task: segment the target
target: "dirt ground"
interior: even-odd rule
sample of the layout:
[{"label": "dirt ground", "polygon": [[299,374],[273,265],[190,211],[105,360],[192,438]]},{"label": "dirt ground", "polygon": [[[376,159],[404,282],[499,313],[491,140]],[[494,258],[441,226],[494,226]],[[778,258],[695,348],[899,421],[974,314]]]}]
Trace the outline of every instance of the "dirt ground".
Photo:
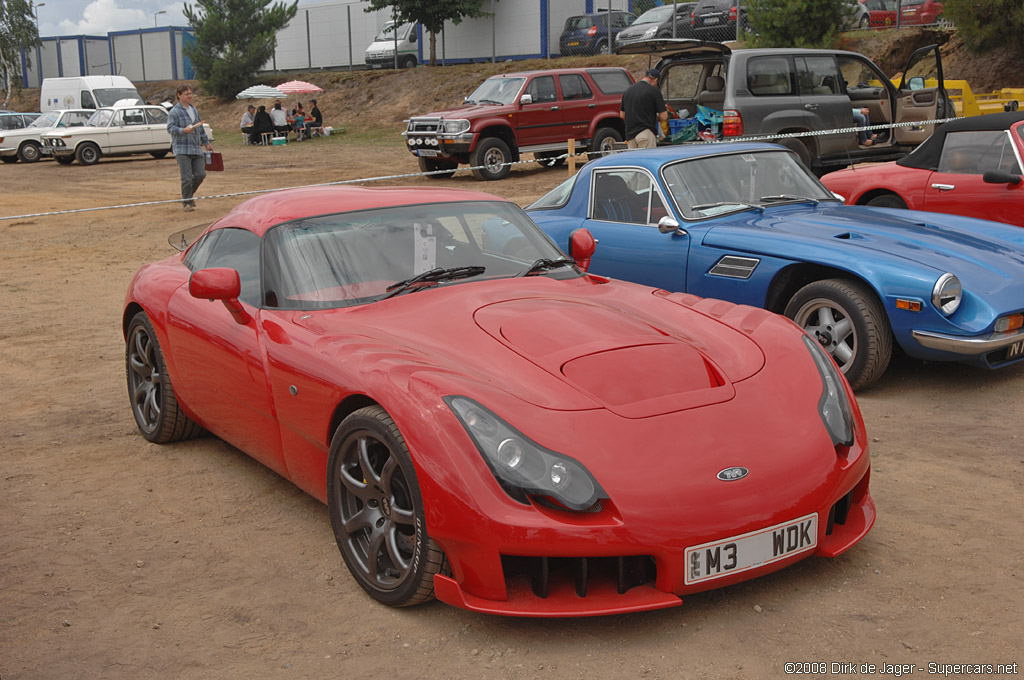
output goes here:
[{"label": "dirt ground", "polygon": [[[120,319],[124,290],[139,265],[169,255],[169,233],[218,218],[242,198],[203,200],[191,215],[170,204],[0,222],[0,602],[0,676],[4,679],[292,678],[353,676],[389,678],[773,678],[785,675],[785,662],[915,664],[914,676],[928,675],[928,664],[1024,663],[1019,641],[1024,625],[1022,525],[1024,365],[994,372],[900,359],[881,383],[859,397],[872,442],[877,525],[859,545],[837,560],[811,558],[772,576],[687,599],[681,607],[652,613],[572,620],[525,620],[478,615],[438,603],[398,611],[376,604],[350,579],[334,542],[325,507],[240,452],[211,437],[163,447],[148,444],[136,431],[126,392]],[[52,161],[0,166],[1,216],[174,198],[178,179],[175,161],[142,158],[102,160],[96,167],[60,166]],[[200,196],[415,170],[406,151],[359,146],[342,138],[278,148],[223,146],[227,172],[210,174]],[[528,204],[567,175],[529,165],[502,182],[482,184],[461,172],[452,180],[403,182],[475,188]]]}]

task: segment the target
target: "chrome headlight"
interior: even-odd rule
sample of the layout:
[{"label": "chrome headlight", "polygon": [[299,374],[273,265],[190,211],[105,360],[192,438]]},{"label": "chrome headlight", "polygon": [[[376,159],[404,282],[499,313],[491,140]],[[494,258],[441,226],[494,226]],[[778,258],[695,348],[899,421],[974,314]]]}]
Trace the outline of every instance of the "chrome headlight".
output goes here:
[{"label": "chrome headlight", "polygon": [[853,422],[852,411],[839,370],[831,358],[816,340],[806,335],[802,338],[815,362],[823,382],[823,391],[818,404],[820,416],[832,440],[833,445],[851,446],[853,442]]},{"label": "chrome headlight", "polygon": [[448,120],[442,121],[439,132],[446,134],[460,134],[466,132],[470,129],[470,121],[463,119],[458,119],[454,120]]},{"label": "chrome headlight", "polygon": [[645,30],[643,34],[643,38],[648,38],[656,34],[658,28],[657,24]]},{"label": "chrome headlight", "polygon": [[443,398],[463,425],[500,485],[516,501],[527,504],[529,495],[549,496],[571,510],[586,511],[601,499],[608,497],[596,480],[582,464],[570,457],[543,448],[523,435],[486,408],[464,396],[448,396]]},{"label": "chrome headlight", "polygon": [[954,313],[958,308],[961,302],[963,292],[961,283],[957,277],[951,273],[944,273],[937,281],[933,289],[931,299],[936,308],[943,314],[948,316]]}]

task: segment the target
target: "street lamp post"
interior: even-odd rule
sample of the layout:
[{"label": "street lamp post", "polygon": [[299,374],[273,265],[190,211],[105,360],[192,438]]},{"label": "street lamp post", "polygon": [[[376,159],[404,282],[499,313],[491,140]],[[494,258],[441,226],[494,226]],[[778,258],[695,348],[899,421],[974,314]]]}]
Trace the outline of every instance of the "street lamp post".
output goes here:
[{"label": "street lamp post", "polygon": [[[37,70],[39,74],[39,83],[41,87],[43,77],[41,63],[41,48],[37,46],[36,55]],[[45,3],[35,3],[34,8],[37,31],[37,38],[40,34],[38,12],[39,7],[45,6]]]},{"label": "street lamp post", "polygon": [[154,27],[157,27],[157,16],[163,14],[167,14],[166,10],[161,10],[154,13]]}]

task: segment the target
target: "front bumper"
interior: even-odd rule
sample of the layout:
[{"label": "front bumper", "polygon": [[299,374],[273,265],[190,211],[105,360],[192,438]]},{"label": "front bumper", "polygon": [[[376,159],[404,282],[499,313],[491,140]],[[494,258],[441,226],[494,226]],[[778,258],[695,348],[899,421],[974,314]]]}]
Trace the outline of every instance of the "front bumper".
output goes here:
[{"label": "front bumper", "polygon": [[406,140],[407,148],[414,156],[447,159],[454,159],[460,156],[468,155],[474,147],[476,134],[469,132],[451,135],[434,132],[413,132],[407,131],[402,133]]},{"label": "front bumper", "polygon": [[978,359],[988,366],[996,366],[1023,358],[1024,356],[1021,352],[1024,341],[1024,328],[1011,332],[993,333],[983,336],[960,336],[944,334],[930,331],[912,330],[911,334],[915,341],[923,347],[965,357]]}]

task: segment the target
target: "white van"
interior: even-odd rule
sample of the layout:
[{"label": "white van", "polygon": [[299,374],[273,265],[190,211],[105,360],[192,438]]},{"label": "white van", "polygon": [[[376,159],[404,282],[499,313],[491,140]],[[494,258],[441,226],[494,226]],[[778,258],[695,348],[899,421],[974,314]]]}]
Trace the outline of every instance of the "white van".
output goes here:
[{"label": "white van", "polygon": [[[395,64],[395,45],[394,22],[388,21],[366,49],[364,59],[366,64],[371,68],[393,68]],[[398,64],[400,68],[411,68],[416,66],[418,62],[417,55],[418,23],[408,23],[400,26],[398,30],[397,44],[398,50]]]},{"label": "white van", "polygon": [[40,94],[40,111],[45,113],[51,110],[64,109],[95,109],[99,107],[112,106],[118,101],[126,99],[137,99],[139,104],[145,103],[132,82],[124,76],[110,75],[92,75],[89,76],[45,78],[42,83]]}]

